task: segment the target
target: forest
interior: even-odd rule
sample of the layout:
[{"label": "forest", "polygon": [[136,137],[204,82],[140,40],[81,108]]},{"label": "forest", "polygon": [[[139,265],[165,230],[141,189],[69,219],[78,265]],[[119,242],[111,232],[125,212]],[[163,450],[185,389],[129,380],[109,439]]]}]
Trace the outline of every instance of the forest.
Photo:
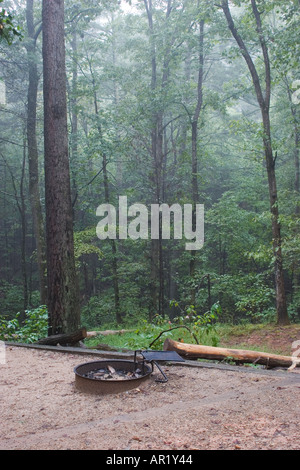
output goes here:
[{"label": "forest", "polygon": [[[149,322],[156,318],[172,321],[177,317],[206,319],[230,324],[274,322],[279,325],[300,322],[300,192],[299,157],[300,79],[299,70],[300,0],[65,0],[62,4],[65,16],[58,22],[38,0],[0,0],[0,337],[16,322],[24,323],[27,315],[48,314],[48,332],[53,334],[73,330],[82,325],[90,329]],[[170,209],[170,237],[164,237],[162,209],[160,214],[156,237],[150,237],[150,207],[191,207],[192,233],[196,233],[196,207],[204,207],[204,243],[200,249],[186,249],[186,238],[178,236]],[[101,220],[98,208],[104,204],[114,207],[118,216],[114,226],[107,226],[107,237],[100,239],[97,229]],[[51,63],[53,54],[47,53],[53,31],[60,41],[65,63],[55,79]],[[128,209],[127,219],[134,237],[121,234],[119,203],[126,200]],[[66,109],[67,136],[55,139],[65,127],[57,118],[55,128],[50,116],[61,113],[60,106]],[[142,209],[147,207],[149,232],[142,231]],[[65,263],[64,267],[50,266],[54,255]],[[59,102],[60,93],[65,94],[66,101]],[[58,101],[53,105],[49,104],[55,94]]]}]

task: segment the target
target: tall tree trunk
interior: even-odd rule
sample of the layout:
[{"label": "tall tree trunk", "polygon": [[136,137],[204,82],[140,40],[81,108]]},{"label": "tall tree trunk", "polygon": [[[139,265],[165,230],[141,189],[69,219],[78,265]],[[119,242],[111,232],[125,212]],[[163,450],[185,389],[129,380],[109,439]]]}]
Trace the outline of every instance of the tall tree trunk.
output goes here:
[{"label": "tall tree trunk", "polygon": [[[204,63],[204,20],[201,20],[199,26],[199,68],[198,72],[197,95],[197,102],[191,124],[192,128],[192,181],[193,225],[193,230],[195,230],[196,216],[196,205],[199,201],[198,182],[198,171],[197,150],[198,124],[199,118],[203,103],[203,85]],[[195,275],[196,257],[196,251],[191,251],[190,268],[190,276],[193,281]],[[191,295],[191,304],[195,306],[196,285],[192,281]]]},{"label": "tall tree trunk", "polygon": [[74,209],[73,215],[75,220],[75,206],[77,199],[78,194],[77,189],[77,168],[78,146],[78,126],[77,103],[77,88],[78,76],[77,53],[77,33],[75,29],[72,34],[71,44],[72,52],[72,74],[71,97],[70,101],[71,133],[71,143],[70,147],[71,151],[71,156],[70,160],[71,168],[71,188],[73,211]]},{"label": "tall tree trunk", "polygon": [[[300,175],[299,154],[300,141],[299,120],[299,116],[297,112],[297,105],[293,104],[292,94],[289,83],[287,77],[285,77],[285,81],[289,100],[292,119],[294,139],[294,167],[295,171],[294,188],[296,193],[299,194],[300,192]],[[300,207],[299,203],[297,203],[295,211],[298,216],[300,213]]]},{"label": "tall tree trunk", "polygon": [[[295,211],[296,216],[299,217],[300,213],[300,205],[299,201],[300,189],[300,176],[299,153],[300,142],[299,121],[299,117],[297,111],[297,105],[293,104],[292,94],[287,76],[285,79],[289,101],[292,119],[294,138],[294,167],[295,171],[294,182],[294,188],[297,198],[296,204]],[[300,284],[299,259],[295,258],[293,262],[292,271],[292,285],[293,293],[298,291]],[[298,315],[300,319],[300,304],[297,308]],[[294,234],[297,235],[297,233]]]},{"label": "tall tree trunk", "polygon": [[[116,38],[116,29],[114,12],[112,12],[111,15],[112,26],[111,30],[112,36],[111,40],[112,56],[112,62],[113,68],[117,70],[118,64],[118,60]],[[121,152],[117,155],[116,166],[116,180],[119,194],[119,196],[123,186],[123,163],[121,159]],[[120,101],[120,95],[118,81],[115,76],[113,79],[113,98],[116,111],[119,107]],[[121,142],[121,134],[118,127],[117,131],[117,139]]]},{"label": "tall tree trunk", "polygon": [[29,300],[28,291],[28,280],[26,262],[26,234],[27,230],[26,223],[26,209],[24,191],[25,168],[26,164],[26,144],[25,137],[24,135],[23,150],[23,156],[22,171],[20,187],[20,201],[19,208],[21,220],[22,233],[21,242],[21,264],[23,283],[23,302],[24,310],[22,313],[21,320],[25,320],[25,311],[28,307],[28,298]]},{"label": "tall tree trunk", "polygon": [[[160,205],[163,201],[163,180],[164,174],[163,170],[164,160],[166,154],[164,150],[164,111],[161,102],[158,109],[154,108],[152,113],[151,144],[151,153],[153,172],[153,182],[155,198],[155,203]],[[160,213],[159,224],[159,238],[156,240],[151,240],[150,250],[151,250],[150,258],[151,262],[151,299],[150,315],[157,313],[164,316],[164,266],[162,236],[162,222]],[[163,100],[165,87],[166,87],[169,75],[169,65],[171,48],[175,40],[175,34],[166,48],[163,60],[161,86],[158,88],[157,64],[156,41],[153,20],[153,9],[152,0],[144,0],[148,23],[150,41],[151,57],[151,93],[155,96],[159,91]],[[168,0],[165,19],[167,23],[172,10],[171,0]]]},{"label": "tall tree trunk", "polygon": [[272,221],[273,255],[275,260],[274,267],[276,298],[277,324],[284,325],[289,323],[286,300],[283,269],[281,244],[282,244],[280,228],[277,191],[275,168],[276,156],[274,158],[272,147],[270,121],[271,74],[269,58],[267,45],[263,33],[261,21],[261,15],[258,10],[255,0],[251,0],[252,10],[256,24],[256,28],[261,47],[265,72],[265,92],[263,92],[260,78],[248,50],[233,21],[227,0],[222,0],[222,7],[230,30],[239,47],[246,62],[251,75],[262,117],[263,128],[264,132],[263,141],[268,179],[270,206]]},{"label": "tall tree trunk", "polygon": [[0,228],[3,238],[4,242],[3,243],[3,247],[0,252],[0,278],[4,280],[8,281],[10,277],[9,275],[11,266],[10,259],[9,245],[8,241],[9,225],[8,221],[9,211],[9,206],[7,196],[7,181],[8,183],[7,174],[7,167],[5,164],[2,173],[3,178],[1,181],[1,189],[3,193],[3,213],[2,211],[3,216],[0,220]]},{"label": "tall tree trunk", "polygon": [[[114,290],[115,310],[116,320],[119,325],[122,321],[122,317],[120,309],[119,283],[118,268],[117,250],[116,241],[113,239],[110,240],[112,251],[112,264],[113,282]],[[104,180],[105,200],[106,204],[110,202],[109,186],[108,178],[107,165],[107,158],[105,152],[103,154],[103,172]]]},{"label": "tall tree trunk", "polygon": [[37,148],[36,125],[37,99],[38,83],[38,75],[36,57],[36,42],[40,29],[35,32],[34,23],[34,14],[33,12],[34,0],[27,0],[26,7],[26,18],[28,35],[27,48],[27,55],[29,79],[28,88],[27,119],[27,136],[28,152],[29,186],[30,200],[33,219],[34,232],[36,242],[37,260],[39,280],[40,300],[41,304],[45,306],[47,299],[46,256],[44,224],[40,197],[39,180],[38,147]]},{"label": "tall tree trunk", "polygon": [[25,137],[24,135],[23,142],[23,154],[21,176],[19,191],[18,191],[14,173],[2,153],[1,156],[8,170],[11,177],[16,203],[20,215],[21,229],[21,241],[20,245],[21,249],[21,268],[23,288],[23,309],[20,317],[21,323],[25,318],[25,311],[28,306],[28,280],[26,262],[26,235],[27,231],[26,216],[26,208],[24,192],[25,167],[26,165],[26,144]]},{"label": "tall tree trunk", "polygon": [[[116,320],[119,325],[122,321],[122,317],[120,305],[119,285],[118,264],[117,245],[115,240],[111,238],[110,242],[112,250],[112,272],[113,278],[114,296],[115,310]],[[99,136],[100,142],[102,139],[102,131],[97,101],[96,85],[91,62],[89,62],[89,66],[92,79],[93,88],[94,108],[95,113],[97,121],[97,128]],[[110,203],[110,198],[109,183],[107,167],[107,156],[105,150],[102,154],[104,188],[105,200],[106,203]]]},{"label": "tall tree trunk", "polygon": [[[159,274],[160,270],[160,252],[161,254],[160,244],[161,240],[157,239],[151,239],[150,248],[150,278],[151,300],[149,315],[150,319],[156,314],[161,315],[160,288],[161,279]],[[158,112],[154,109],[152,114],[151,133],[151,152],[153,173],[153,183],[155,198],[155,203],[159,204],[161,193],[160,189],[161,175],[161,169],[158,162],[159,156],[159,138],[162,146],[162,137],[159,123],[160,117]],[[157,76],[156,47],[153,20],[153,13],[152,0],[144,0],[145,7],[147,15],[150,38],[151,60],[151,93],[155,94],[157,86]],[[159,229],[159,237],[161,231]]]},{"label": "tall tree trunk", "polygon": [[80,318],[79,289],[75,267],[72,212],[68,150],[65,57],[64,28],[64,0],[43,0],[43,59],[44,81],[44,127],[46,223],[47,257],[48,300],[49,324],[49,334],[69,333],[79,328]]}]

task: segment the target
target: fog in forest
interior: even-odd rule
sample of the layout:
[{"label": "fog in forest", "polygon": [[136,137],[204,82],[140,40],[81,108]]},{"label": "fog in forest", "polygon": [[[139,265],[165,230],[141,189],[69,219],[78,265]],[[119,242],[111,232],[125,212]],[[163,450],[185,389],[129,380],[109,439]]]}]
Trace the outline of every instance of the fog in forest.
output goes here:
[{"label": "fog in forest", "polygon": [[[0,322],[24,321],[28,312],[48,311],[53,333],[71,330],[82,325],[92,329],[109,324],[136,324],[159,317],[170,320],[181,315],[203,315],[214,312],[218,322],[277,322],[281,324],[300,321],[299,148],[300,81],[299,68],[299,1],[254,0],[212,1],[204,0],[139,0],[131,1],[96,0],[64,1],[64,17],[61,29],[40,0],[5,0],[0,3],[0,129]],[[196,207],[204,207],[204,244],[186,249],[186,243],[197,240]],[[97,235],[97,227],[106,214],[96,210],[102,205],[111,208],[115,217],[107,227],[107,237]],[[60,55],[50,51],[52,35],[60,37]],[[158,208],[155,235],[151,237],[151,208]],[[190,230],[184,225],[184,209],[191,208]],[[118,211],[120,198],[127,198],[126,213]],[[181,221],[169,209],[172,205],[180,211]],[[121,225],[128,236],[122,236]]]}]

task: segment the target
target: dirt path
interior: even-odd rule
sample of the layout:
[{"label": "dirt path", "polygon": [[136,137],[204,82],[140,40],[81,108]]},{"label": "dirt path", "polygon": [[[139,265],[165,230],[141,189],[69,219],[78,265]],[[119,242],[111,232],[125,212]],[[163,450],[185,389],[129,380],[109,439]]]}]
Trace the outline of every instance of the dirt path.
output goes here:
[{"label": "dirt path", "polygon": [[292,372],[258,372],[252,368],[236,367],[230,368],[171,366],[163,366],[169,380],[165,385],[154,381],[159,374],[158,370],[137,389],[115,395],[97,396],[85,394],[75,389],[73,368],[80,363],[96,359],[87,356],[6,346],[6,364],[0,364],[0,410],[1,414],[0,449],[16,449],[20,450],[39,449],[142,450],[237,449],[300,449],[300,375],[299,370]]}]

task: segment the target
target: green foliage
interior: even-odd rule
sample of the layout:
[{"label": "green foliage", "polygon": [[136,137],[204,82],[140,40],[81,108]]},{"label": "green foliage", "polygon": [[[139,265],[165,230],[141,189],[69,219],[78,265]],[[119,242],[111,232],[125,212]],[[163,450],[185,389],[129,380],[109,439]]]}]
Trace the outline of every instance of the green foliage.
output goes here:
[{"label": "green foliage", "polygon": [[[104,294],[97,296],[91,296],[86,303],[82,306],[81,313],[82,322],[88,329],[95,329],[99,328],[104,329],[106,325],[117,327],[117,326],[114,322],[115,318],[114,309],[114,293],[112,288],[107,288]],[[139,305],[139,298],[134,285],[132,286],[129,285],[126,293],[122,291],[127,287],[121,284],[122,293],[121,312],[122,310],[123,323],[130,327],[136,326],[141,320],[146,319],[148,311],[146,307],[142,305]]]},{"label": "green foliage", "polygon": [[[103,340],[100,336],[84,342],[88,345],[97,345],[100,341],[119,349],[125,348],[130,350],[145,349],[149,349],[162,350],[165,339],[170,338],[179,341],[190,343],[196,343],[209,344],[215,347],[219,341],[216,326],[217,314],[220,314],[220,306],[217,304],[212,307],[211,311],[202,316],[196,315],[193,307],[188,307],[186,312],[190,314],[176,318],[173,322],[157,314],[150,323],[146,320],[139,321],[139,324],[126,333],[103,336]],[[129,327],[133,325],[124,323],[123,327]],[[114,327],[113,323],[110,327]]]},{"label": "green foliage", "polygon": [[237,312],[250,319],[251,322],[256,323],[276,320],[275,319],[274,298],[274,292],[273,288],[266,285],[262,276],[258,275],[250,275],[242,279],[239,299],[235,304]]},{"label": "green foliage", "polygon": [[[129,337],[125,343],[125,348],[134,350],[141,349],[149,349],[149,346],[156,338],[161,332],[161,325],[156,325],[152,323],[150,324],[145,320],[139,327],[134,330],[133,334]],[[162,349],[163,339],[157,342],[153,345],[151,349],[155,349],[159,350]],[[166,336],[170,335],[171,332],[166,334]]]},{"label": "green foliage", "polygon": [[95,245],[97,238],[95,232],[95,228],[88,228],[82,231],[74,233],[74,251],[77,267],[79,267],[86,262],[87,255],[96,254],[98,259],[102,258],[103,254],[99,247]]},{"label": "green foliage", "polygon": [[107,324],[112,324],[114,319],[114,313],[113,292],[108,290],[105,295],[101,296],[91,296],[86,304],[82,307],[81,312],[81,316],[82,322],[88,329],[92,329],[102,327]]},{"label": "green foliage", "polygon": [[21,325],[19,321],[20,313],[16,314],[15,318],[8,320],[0,317],[0,339],[7,341],[12,341],[24,343],[31,343],[36,342],[39,338],[47,336],[48,324],[48,318],[47,309],[45,306],[41,306],[35,309],[25,311],[25,322]]},{"label": "green foliage", "polygon": [[7,318],[13,318],[16,312],[23,308],[23,291],[22,287],[17,285],[13,285],[5,281],[1,281],[0,290],[0,294],[1,310],[0,314],[5,316]]},{"label": "green foliage", "polygon": [[265,322],[274,320],[275,313],[274,302],[274,291],[272,279],[269,273],[265,275],[252,273],[244,274],[242,272],[238,275],[231,275],[215,276],[212,280],[212,296],[218,296],[222,309],[222,313],[219,317],[219,321],[232,323],[239,322],[243,319],[246,321],[251,321],[256,323],[260,321]]},{"label": "green foliage", "polygon": [[[259,321],[273,318],[275,303],[273,276],[274,264],[268,188],[262,141],[263,133],[251,77],[239,49],[233,41],[221,8],[212,2],[172,2],[174,7],[167,13],[167,2],[152,0],[154,37],[150,37],[144,1],[124,14],[116,1],[66,0],[66,59],[69,102],[72,186],[74,201],[75,254],[82,304],[82,324],[94,329],[103,328],[115,320],[115,302],[113,260],[117,261],[120,309],[124,324],[140,331],[127,342],[146,347],[162,329],[168,330],[156,344],[160,347],[165,334],[190,341],[193,337],[186,328],[169,331],[171,326],[186,326],[201,339],[212,341],[216,321],[212,305],[220,305],[217,322]],[[300,319],[299,276],[299,192],[295,187],[296,138],[299,131],[299,106],[292,102],[299,66],[299,1],[257,0],[269,51],[272,71],[272,94],[271,113],[273,150],[277,152],[276,165],[284,266],[290,316],[295,321]],[[162,263],[152,264],[151,240],[116,240],[116,254],[112,250],[110,240],[97,240],[95,208],[105,201],[102,153],[106,154],[110,202],[115,205],[119,195],[127,195],[129,204],[139,202],[148,205],[156,202],[156,176],[160,170],[161,202],[182,204],[191,202],[192,177],[191,160],[191,124],[198,94],[199,52],[199,21],[205,17],[203,105],[198,126],[198,159],[197,178],[200,202],[205,204],[205,241],[203,249],[196,253],[196,275],[190,276],[190,256],[180,241],[164,240],[161,247]],[[5,167],[0,171],[0,310],[10,324],[9,331],[20,328],[15,313],[22,310],[24,301],[19,210],[22,151],[24,120],[21,112],[28,89],[27,42],[23,41],[1,49],[1,80],[5,81],[9,108],[0,107],[1,151],[13,170],[15,189]],[[262,77],[261,48],[249,0],[234,0],[231,4],[236,24]],[[26,266],[31,305],[38,305],[35,299],[38,280],[32,219],[28,204],[26,211]],[[0,46],[18,37],[17,23],[26,25],[25,2],[7,2],[7,6],[18,5],[17,14],[0,12]],[[153,307],[153,276],[155,272],[158,287],[163,287],[164,316],[146,322],[158,310]],[[153,121],[161,113],[161,123],[162,155],[152,149]],[[42,101],[39,87],[37,115],[38,147],[42,141]],[[41,38],[36,37],[38,74],[42,77]],[[154,50],[156,55],[156,85],[151,87]],[[35,2],[35,22],[38,31],[41,2]],[[28,181],[25,177],[22,189],[25,200],[29,202]],[[197,293],[191,301],[191,289]],[[205,276],[210,273],[210,287]],[[179,300],[169,304],[172,297]]]},{"label": "green foliage", "polygon": [[[187,306],[185,309],[181,309],[181,314],[173,319],[175,325],[183,326],[187,326],[189,329],[191,334],[198,343],[202,343],[205,342],[205,338],[210,337],[210,341],[214,347],[218,344],[218,337],[216,333],[216,327],[217,321],[221,315],[222,309],[219,302],[215,302],[209,310],[202,314],[198,314],[194,306],[192,305]],[[177,301],[171,301],[170,304],[176,307],[180,307]]]},{"label": "green foliage", "polygon": [[[14,37],[18,37],[21,41],[22,37],[21,29],[19,25],[16,26],[14,23],[14,18],[12,14],[3,8],[0,11],[0,43],[2,39],[3,40],[4,40],[10,45],[12,44]],[[4,0],[0,0],[1,4]]]}]

